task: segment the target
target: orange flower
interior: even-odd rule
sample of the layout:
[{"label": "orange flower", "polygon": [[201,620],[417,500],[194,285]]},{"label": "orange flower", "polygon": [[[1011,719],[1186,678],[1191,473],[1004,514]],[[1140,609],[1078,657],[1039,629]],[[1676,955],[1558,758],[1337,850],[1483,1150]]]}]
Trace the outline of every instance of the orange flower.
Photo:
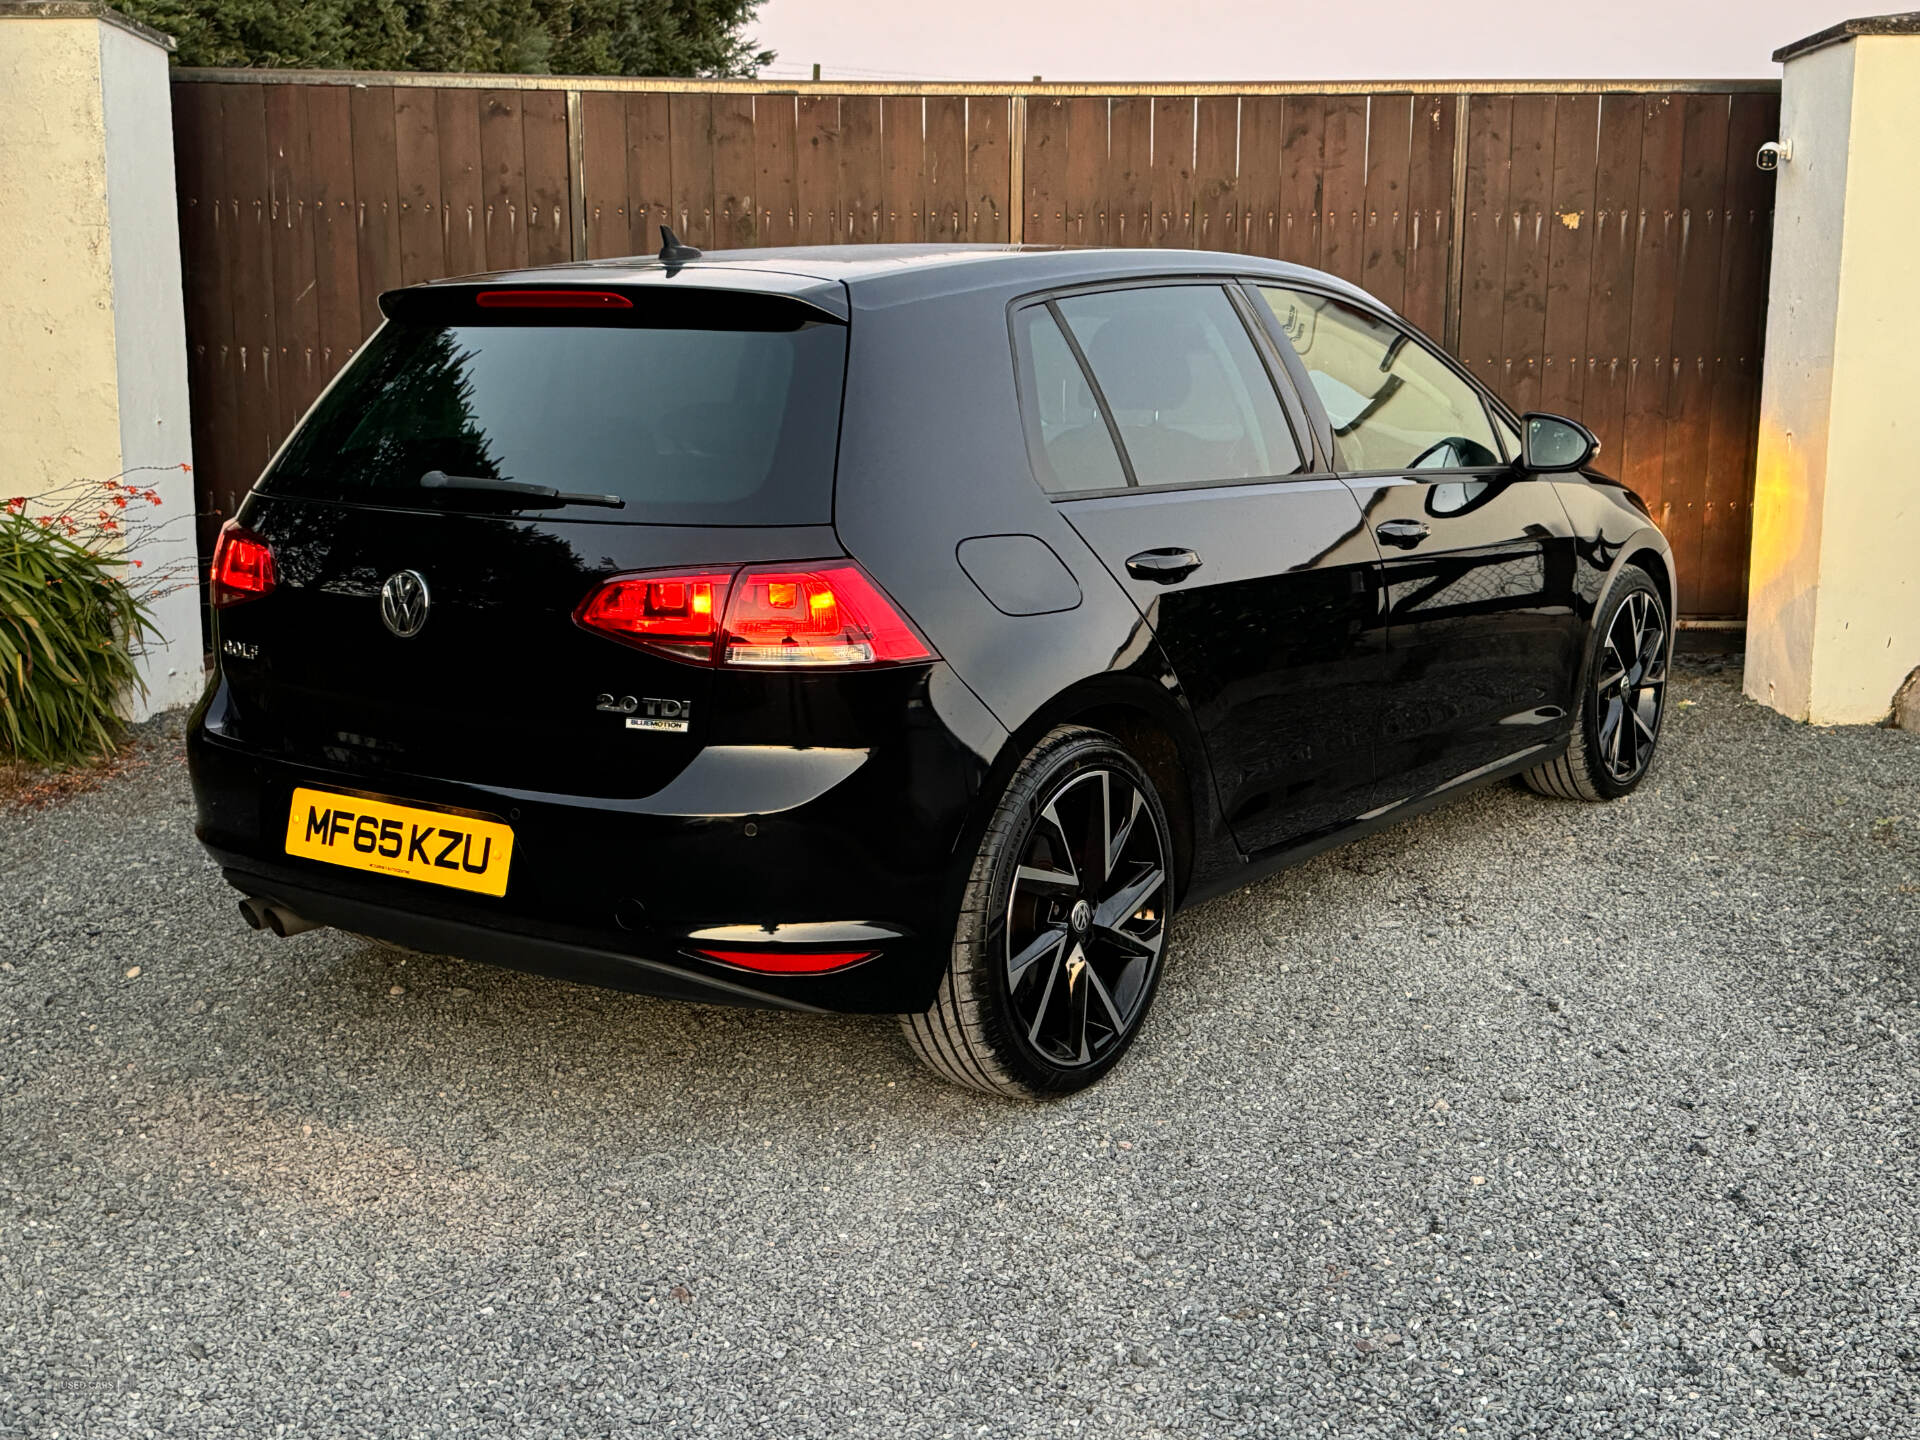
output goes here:
[{"label": "orange flower", "polygon": [[5,508],[9,513],[18,514],[23,511],[26,501],[25,497],[16,497],[8,499],[5,503]]},{"label": "orange flower", "polygon": [[114,504],[120,508],[125,508],[128,503],[127,499],[123,496],[114,496]]}]

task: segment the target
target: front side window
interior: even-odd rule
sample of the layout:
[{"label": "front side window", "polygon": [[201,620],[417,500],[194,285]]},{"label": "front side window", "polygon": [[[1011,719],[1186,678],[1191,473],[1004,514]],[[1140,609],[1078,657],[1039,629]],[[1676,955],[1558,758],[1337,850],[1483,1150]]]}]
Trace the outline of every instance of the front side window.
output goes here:
[{"label": "front side window", "polygon": [[1350,473],[1493,466],[1501,463],[1500,445],[1477,391],[1420,342],[1389,323],[1326,296],[1261,285],[1260,293],[1299,355],[1333,428],[1337,468]]},{"label": "front side window", "polygon": [[1085,357],[1119,434],[1138,486],[1287,476],[1305,467],[1271,380],[1246,329],[1223,288],[1203,285],[1169,285],[1073,296],[1057,301],[1057,308]]}]

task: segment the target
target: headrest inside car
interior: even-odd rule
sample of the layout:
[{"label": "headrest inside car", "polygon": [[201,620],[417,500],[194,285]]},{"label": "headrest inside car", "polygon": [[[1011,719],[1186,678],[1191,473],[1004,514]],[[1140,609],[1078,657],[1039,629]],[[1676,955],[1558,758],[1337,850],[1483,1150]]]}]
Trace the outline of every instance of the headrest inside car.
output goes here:
[{"label": "headrest inside car", "polygon": [[1194,322],[1172,316],[1128,315],[1112,318],[1093,336],[1088,359],[1110,406],[1117,410],[1172,410],[1184,405],[1192,390],[1192,356],[1206,350],[1204,334]]}]

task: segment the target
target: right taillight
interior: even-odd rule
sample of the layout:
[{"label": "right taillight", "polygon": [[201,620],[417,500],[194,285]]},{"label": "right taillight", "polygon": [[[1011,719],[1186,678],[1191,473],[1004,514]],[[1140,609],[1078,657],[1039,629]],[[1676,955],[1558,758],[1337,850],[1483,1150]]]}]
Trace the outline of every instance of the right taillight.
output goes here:
[{"label": "right taillight", "polygon": [[262,597],[275,589],[276,579],[272,550],[263,538],[239,525],[236,520],[228,520],[219,533],[210,569],[210,602],[213,607],[220,608]]},{"label": "right taillight", "polygon": [[737,668],[841,668],[910,663],[937,658],[929,646],[863,572],[849,561],[807,566],[748,566],[737,571],[615,577],[599,587],[575,612],[583,627],[677,659]]}]

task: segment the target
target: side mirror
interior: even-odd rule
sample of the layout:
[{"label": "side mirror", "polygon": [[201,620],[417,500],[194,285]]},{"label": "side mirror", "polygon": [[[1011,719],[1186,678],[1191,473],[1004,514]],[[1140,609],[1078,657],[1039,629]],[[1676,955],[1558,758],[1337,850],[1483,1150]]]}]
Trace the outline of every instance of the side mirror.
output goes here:
[{"label": "side mirror", "polygon": [[1523,454],[1522,463],[1528,470],[1539,473],[1571,472],[1583,468],[1599,451],[1600,443],[1591,431],[1573,420],[1545,413],[1528,413],[1522,417]]}]

